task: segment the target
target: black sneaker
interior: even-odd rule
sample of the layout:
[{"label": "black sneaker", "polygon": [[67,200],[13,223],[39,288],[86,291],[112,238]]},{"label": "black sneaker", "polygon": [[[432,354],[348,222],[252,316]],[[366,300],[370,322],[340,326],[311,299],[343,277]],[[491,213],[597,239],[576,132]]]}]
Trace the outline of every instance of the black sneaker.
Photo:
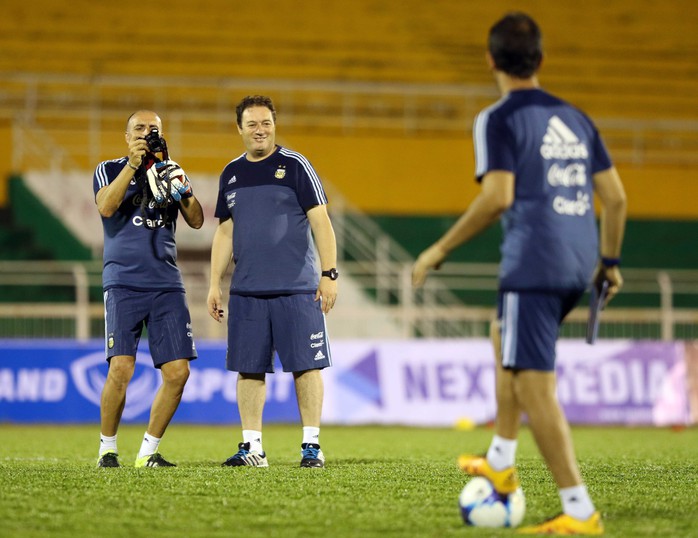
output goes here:
[{"label": "black sneaker", "polygon": [[118,454],[112,451],[108,451],[100,455],[97,465],[99,467],[105,467],[103,468],[112,467],[120,467],[120,464],[118,460]]},{"label": "black sneaker", "polygon": [[300,467],[307,468],[320,468],[324,467],[325,459],[319,444],[303,443],[301,446],[301,454],[302,458],[300,463]]},{"label": "black sneaker", "polygon": [[161,454],[156,452],[156,453],[141,458],[137,458],[135,463],[135,467],[176,467],[176,464],[171,463],[164,459]]},{"label": "black sneaker", "polygon": [[250,443],[241,442],[238,446],[239,449],[237,453],[230,457],[224,462],[223,461],[222,466],[241,466],[264,467],[268,467],[268,461],[264,452],[260,453],[256,451],[250,451]]}]

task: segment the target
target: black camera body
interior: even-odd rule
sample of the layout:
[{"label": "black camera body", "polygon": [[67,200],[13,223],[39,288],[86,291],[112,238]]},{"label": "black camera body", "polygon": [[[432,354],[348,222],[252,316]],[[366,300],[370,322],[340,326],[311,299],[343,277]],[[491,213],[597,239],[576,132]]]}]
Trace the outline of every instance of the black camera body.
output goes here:
[{"label": "black camera body", "polygon": [[149,151],[153,153],[157,153],[166,151],[166,144],[165,140],[161,137],[158,129],[155,128],[150,130],[150,131],[144,138],[148,146]]}]

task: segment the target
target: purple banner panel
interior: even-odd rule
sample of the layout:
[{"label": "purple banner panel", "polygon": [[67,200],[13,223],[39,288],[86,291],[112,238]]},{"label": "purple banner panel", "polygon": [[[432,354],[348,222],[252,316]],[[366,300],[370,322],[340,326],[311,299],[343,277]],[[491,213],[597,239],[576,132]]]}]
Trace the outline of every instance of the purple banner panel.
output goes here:
[{"label": "purple banner panel", "polygon": [[612,424],[647,425],[686,424],[688,420],[687,392],[685,382],[684,344],[676,342],[634,341],[599,341],[592,347],[581,341],[564,341],[559,342],[557,367],[558,381],[558,394],[569,421],[580,424]]},{"label": "purple banner panel", "polygon": [[[460,423],[481,424],[494,420],[496,412],[493,350],[490,342],[482,339],[455,339],[433,340],[420,339],[389,341],[341,341],[333,346],[334,367],[326,371],[326,404],[322,415],[326,421],[349,424],[373,423],[436,426],[452,426]],[[590,346],[582,340],[561,340],[557,349],[558,394],[563,408],[572,424],[683,425],[690,423],[683,342],[601,340]]]}]

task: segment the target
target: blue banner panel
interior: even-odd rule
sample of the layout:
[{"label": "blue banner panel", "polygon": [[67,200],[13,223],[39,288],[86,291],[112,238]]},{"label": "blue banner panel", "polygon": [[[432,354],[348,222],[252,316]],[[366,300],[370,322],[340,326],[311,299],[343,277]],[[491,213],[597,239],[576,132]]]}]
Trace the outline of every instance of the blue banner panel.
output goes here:
[{"label": "blue banner panel", "polygon": [[[0,340],[0,421],[24,423],[99,423],[99,409],[101,393],[108,371],[103,341],[92,341],[84,344],[57,340],[33,341]],[[175,416],[175,421],[197,423],[239,423],[236,398],[237,373],[225,371],[225,342],[202,342],[196,344],[199,358],[191,362],[191,373],[180,405]],[[160,371],[154,368],[147,346],[143,341],[138,354],[135,372],[127,391],[127,396],[122,423],[147,423],[152,402],[161,382]],[[267,376],[267,400],[264,413],[264,422],[298,422],[299,418],[292,375],[282,372],[277,356],[276,374]]]}]

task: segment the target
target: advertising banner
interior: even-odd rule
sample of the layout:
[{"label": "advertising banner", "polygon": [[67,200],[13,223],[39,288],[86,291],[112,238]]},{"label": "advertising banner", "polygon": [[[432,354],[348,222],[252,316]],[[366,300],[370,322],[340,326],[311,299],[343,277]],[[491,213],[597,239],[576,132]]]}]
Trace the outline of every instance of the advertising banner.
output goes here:
[{"label": "advertising banner", "polygon": [[[333,366],[323,372],[325,387],[323,424],[395,424],[425,426],[451,426],[459,422],[483,424],[495,418],[494,359],[490,341],[481,339],[414,340],[333,341],[332,346]],[[558,395],[571,424],[683,425],[695,422],[698,414],[690,402],[696,402],[694,383],[687,383],[688,372],[695,372],[698,354],[688,352],[696,347],[689,343],[618,340],[602,340],[591,346],[580,340],[560,340],[557,353]],[[98,423],[100,395],[108,369],[101,340],[83,344],[70,341],[20,341],[0,340],[0,421],[18,423]],[[174,421],[190,423],[239,423],[236,396],[236,374],[224,370],[226,348],[224,342],[198,342],[199,358],[191,363],[191,374]],[[142,342],[123,414],[123,422],[147,423],[151,402],[161,382],[159,370],[154,369],[146,344]],[[277,358],[276,374],[267,376],[267,399],[264,415],[265,422],[294,422],[299,420],[292,374],[282,372]]]}]

